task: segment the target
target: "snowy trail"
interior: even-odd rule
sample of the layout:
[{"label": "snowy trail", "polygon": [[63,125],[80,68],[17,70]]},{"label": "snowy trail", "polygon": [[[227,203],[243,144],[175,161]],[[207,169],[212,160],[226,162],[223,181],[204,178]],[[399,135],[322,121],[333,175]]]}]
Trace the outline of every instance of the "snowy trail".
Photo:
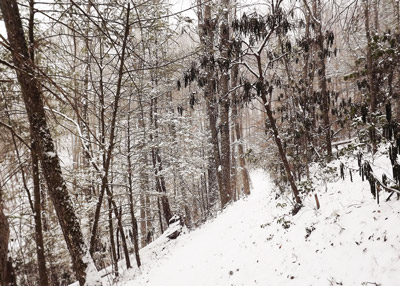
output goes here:
[{"label": "snowy trail", "polygon": [[259,244],[262,238],[266,239],[268,235],[260,226],[272,217],[266,209],[267,205],[265,199],[271,185],[264,173],[260,172],[253,173],[252,180],[253,188],[251,197],[239,201],[228,208],[216,218],[199,229],[179,238],[179,242],[164,259],[154,262],[155,266],[144,265],[142,274],[133,281],[122,285],[176,285],[246,285],[236,281],[249,281],[250,276],[257,280],[257,275],[263,272],[268,255],[266,249],[260,249]]},{"label": "snowy trail", "polygon": [[[358,178],[354,178],[354,184],[346,180],[327,184],[326,189],[317,192],[321,203],[321,210],[315,210],[313,196],[308,197],[302,210],[294,217],[289,215],[291,207],[283,197],[275,201],[271,183],[266,174],[261,171],[252,172],[252,194],[230,206],[215,218],[196,230],[182,235],[175,240],[161,237],[147,247],[141,250],[143,265],[140,271],[133,269],[126,272],[118,285],[125,286],[133,285],[138,286],[188,286],[291,285],[369,285],[400,286],[400,201],[394,201],[378,205],[370,198],[367,183]],[[283,228],[286,220],[289,227]],[[307,229],[311,230],[308,236]]]}]

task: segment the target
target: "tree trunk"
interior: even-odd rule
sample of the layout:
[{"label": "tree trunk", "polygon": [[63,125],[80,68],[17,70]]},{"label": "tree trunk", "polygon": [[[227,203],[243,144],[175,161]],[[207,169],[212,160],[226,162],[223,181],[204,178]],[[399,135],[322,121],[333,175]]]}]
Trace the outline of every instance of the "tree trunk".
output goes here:
[{"label": "tree trunk", "polygon": [[203,49],[203,57],[207,59],[206,72],[206,78],[207,80],[204,92],[204,96],[206,104],[206,109],[208,120],[208,126],[211,134],[210,139],[210,143],[212,147],[211,153],[208,156],[208,200],[211,208],[216,204],[219,196],[219,192],[222,188],[221,173],[217,171],[220,164],[220,156],[217,123],[218,111],[215,92],[215,86],[216,84],[213,59],[214,59],[214,35],[215,23],[211,16],[211,3],[204,3],[204,14],[202,13],[201,2],[198,1],[199,5],[198,14],[198,20],[199,22],[198,26],[201,44]]},{"label": "tree trunk", "polygon": [[[138,235],[138,226],[134,211],[133,198],[133,189],[132,174],[133,168],[131,160],[131,136],[130,113],[128,114],[127,131],[127,152],[128,174],[128,186],[129,206],[132,223],[132,232],[135,255],[137,265],[140,269],[141,263],[139,254]],[[129,109],[130,111],[131,103],[131,97],[129,97]]]},{"label": "tree trunk", "polygon": [[322,6],[318,5],[316,0],[314,0],[313,6],[314,8],[314,15],[313,19],[318,19],[314,21],[316,28],[316,43],[318,47],[317,59],[319,67],[318,73],[319,83],[319,87],[321,91],[322,101],[323,120],[324,126],[327,156],[328,163],[332,158],[331,130],[329,114],[330,107],[330,102],[329,93],[327,88],[326,69],[326,65],[325,60],[326,58],[324,44],[324,35],[322,29]]},{"label": "tree trunk", "polygon": [[2,191],[0,188],[0,286],[7,286],[7,279],[6,281],[7,273],[8,244],[9,238],[9,226],[7,218],[4,213],[4,207],[2,197]]},{"label": "tree trunk", "polygon": [[[165,220],[168,226],[170,220],[172,217],[172,213],[170,208],[164,176],[162,174],[163,169],[161,157],[159,153],[159,147],[152,147],[152,157],[154,173],[155,173],[156,187],[158,191],[161,195],[161,203]],[[151,121],[154,125],[155,131],[156,129],[155,136],[157,138],[158,127],[157,112],[157,98],[153,98],[155,99],[151,99],[151,108],[150,117]],[[153,140],[152,134],[150,134],[150,139]]]},{"label": "tree trunk", "polygon": [[109,230],[111,254],[111,258],[114,272],[115,277],[119,277],[118,262],[116,251],[116,249],[114,237],[114,231],[112,215],[112,205],[110,197],[108,200],[108,214]]},{"label": "tree trunk", "polygon": [[376,81],[375,67],[372,54],[370,24],[369,9],[369,5],[368,0],[363,0],[364,4],[365,28],[366,37],[367,41],[367,68],[369,88],[370,100],[370,110],[372,126],[371,138],[372,144],[372,151],[374,155],[377,150],[377,146],[375,132],[376,134],[375,127],[375,114],[377,105],[376,101],[376,97],[378,92],[378,87]]},{"label": "tree trunk", "polygon": [[[232,94],[232,115],[235,133],[236,135],[236,144],[234,144],[238,146],[238,155],[241,177],[242,177],[243,191],[244,195],[250,195],[250,181],[248,171],[246,165],[244,152],[244,148],[242,140],[242,131],[240,121],[241,123],[241,115],[238,111],[240,108],[239,102],[236,102],[236,96],[237,94],[235,89]],[[238,81],[239,65],[235,65],[232,69],[232,88],[236,88]],[[239,62],[238,55],[236,56],[236,61]]]},{"label": "tree trunk", "polygon": [[[38,263],[39,281],[39,286],[45,286],[49,285],[48,275],[45,256],[43,238],[42,219],[41,213],[42,209],[41,204],[40,181],[39,170],[39,160],[37,146],[32,138],[31,148],[32,172],[34,195],[34,206],[33,213],[34,211],[35,230],[36,250]],[[35,61],[35,52],[34,45],[35,47],[34,34],[34,7],[35,1],[31,0],[29,2],[29,23],[28,27],[29,49],[29,56],[32,63],[36,62]]]},{"label": "tree trunk", "polygon": [[[117,118],[119,106],[119,101],[121,97],[122,78],[124,73],[126,48],[129,31],[130,4],[128,2],[127,10],[123,43],[122,46],[116,91],[113,106],[109,139],[108,148],[103,151],[103,174],[100,195],[96,207],[94,220],[91,234],[90,245],[90,254],[93,254],[96,245],[98,224],[100,216],[100,212],[105,191],[109,192],[108,187],[108,175],[110,168],[111,157],[112,157],[114,146],[115,134]],[[105,109],[102,79],[102,66],[100,72],[100,84],[101,122],[101,138],[102,146],[105,146]]]},{"label": "tree trunk", "polygon": [[140,165],[138,166],[139,170],[140,197],[140,224],[141,246],[143,249],[147,244],[147,233],[151,230],[150,211],[150,207],[149,196],[147,192],[149,188],[149,178],[146,169],[148,162],[148,156],[146,152],[145,146],[146,136],[146,128],[144,110],[143,106],[142,95],[139,90],[138,99],[138,103],[140,111],[138,122],[138,126],[140,130],[140,134],[141,136],[138,140],[138,152],[140,152],[140,160],[139,158]]},{"label": "tree trunk", "polygon": [[230,44],[229,20],[230,0],[222,0],[222,11],[220,29],[220,43],[222,66],[222,70],[220,80],[220,120],[221,142],[221,165],[217,168],[221,168],[222,184],[222,188],[220,191],[221,207],[224,208],[232,199],[231,178],[230,145],[230,135],[229,112],[230,108],[229,85],[229,74],[230,58],[229,54]]},{"label": "tree trunk", "polygon": [[49,285],[48,281],[48,275],[44,250],[43,234],[41,213],[42,209],[41,204],[40,181],[39,172],[39,160],[36,149],[36,144],[33,142],[31,146],[32,170],[33,183],[34,195],[34,210],[35,230],[36,248],[38,263],[39,281],[39,285],[44,286]]},{"label": "tree trunk", "polygon": [[[260,53],[256,55],[259,77],[258,79],[262,86],[260,89],[261,93],[261,98],[271,126],[273,133],[274,140],[277,146],[282,162],[284,166],[285,172],[293,193],[295,200],[296,204],[294,211],[299,211],[302,202],[299,196],[299,192],[296,185],[295,180],[292,174],[290,166],[288,161],[280,138],[278,129],[271,108],[271,104],[267,97],[267,92],[265,87],[265,83],[263,75],[263,71],[261,59],[261,55]],[[267,125],[266,128],[267,131]]]},{"label": "tree trunk", "polygon": [[[87,271],[95,271],[95,267],[92,260],[87,252],[87,248],[84,242],[78,218],[76,217],[61,170],[59,161],[47,123],[45,112],[38,81],[34,76],[33,64],[30,60],[27,46],[16,0],[2,0],[0,3],[1,10],[4,18],[9,41],[12,51],[13,62],[16,67],[17,77],[20,84],[30,126],[31,137],[38,143],[38,153],[46,182],[48,186],[49,193],[53,203],[72,259],[73,267],[77,279],[81,285],[85,285]],[[96,283],[100,283],[98,278]]]}]

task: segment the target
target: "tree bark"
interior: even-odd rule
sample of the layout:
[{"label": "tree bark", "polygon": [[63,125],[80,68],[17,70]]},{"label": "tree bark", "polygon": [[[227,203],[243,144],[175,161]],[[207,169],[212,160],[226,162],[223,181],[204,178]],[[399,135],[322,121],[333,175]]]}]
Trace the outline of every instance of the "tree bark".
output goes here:
[{"label": "tree bark", "polygon": [[[0,6],[4,19],[9,41],[12,51],[13,62],[16,67],[17,78],[20,84],[30,126],[30,132],[33,139],[38,145],[38,154],[40,159],[44,177],[46,181],[51,199],[53,203],[72,259],[73,267],[76,277],[80,285],[84,285],[86,281],[86,274],[87,270],[94,271],[94,265],[92,260],[88,254],[79,223],[74,211],[65,182],[62,175],[60,164],[47,123],[45,112],[38,81],[34,76],[33,64],[29,57],[28,48],[25,39],[17,2],[14,0],[1,0]],[[96,283],[100,283],[98,278]]]},{"label": "tree bark", "polygon": [[369,88],[370,100],[370,110],[372,125],[372,132],[371,136],[372,144],[372,151],[374,155],[377,150],[377,146],[375,132],[376,134],[375,127],[375,114],[377,105],[376,101],[376,97],[378,92],[378,88],[376,80],[375,68],[372,53],[372,46],[370,26],[369,0],[363,0],[364,4],[365,28],[366,37],[367,41],[367,68]]},{"label": "tree bark", "polygon": [[[130,114],[128,114],[127,139],[127,152],[128,174],[128,186],[129,206],[132,223],[132,232],[135,255],[137,265],[140,269],[141,263],[139,254],[138,235],[138,226],[134,211],[133,198],[133,189],[132,174],[133,168],[131,158],[131,131],[130,118]],[[131,97],[129,97],[129,111],[131,106]]]},{"label": "tree bark", "polygon": [[[273,113],[271,109],[271,104],[267,97],[267,92],[265,87],[265,83],[263,75],[263,71],[261,57],[261,53],[258,53],[256,56],[259,77],[258,79],[262,86],[260,89],[262,102],[263,102],[266,113],[272,129],[273,133],[274,140],[278,149],[281,159],[285,169],[286,176],[288,180],[292,190],[297,206],[294,210],[298,211],[300,206],[301,206],[302,202],[299,196],[299,192],[296,185],[295,180],[292,174],[290,166],[288,161],[280,138],[279,133]],[[266,128],[267,131],[267,125]]]},{"label": "tree bark", "polygon": [[326,64],[325,60],[326,58],[324,44],[324,35],[322,29],[322,6],[318,5],[316,0],[314,0],[313,6],[314,8],[314,15],[313,19],[317,19],[314,22],[316,29],[316,43],[318,47],[317,59],[319,67],[318,74],[319,82],[319,86],[321,93],[322,98],[322,102],[323,120],[324,126],[327,156],[328,163],[332,158],[331,130],[329,114],[330,107],[330,102],[329,93],[327,88],[326,69]]},{"label": "tree bark", "polygon": [[216,82],[214,69],[216,64],[213,62],[214,56],[214,35],[215,23],[211,16],[211,3],[208,2],[204,4],[204,14],[203,11],[202,4],[199,0],[198,19],[199,23],[198,24],[199,35],[203,51],[203,57],[207,62],[205,69],[206,75],[206,85],[204,91],[204,96],[206,104],[206,111],[208,119],[208,127],[210,131],[209,143],[212,147],[211,151],[208,156],[208,201],[211,208],[218,202],[219,192],[222,188],[221,174],[218,170],[218,166],[220,166],[220,155],[218,135],[217,127],[218,109],[216,99],[215,88]]},{"label": "tree bark", "polygon": [[[46,263],[43,238],[42,219],[41,213],[42,209],[41,204],[40,181],[39,170],[39,160],[37,148],[37,145],[33,139],[32,141],[31,147],[32,173],[33,182],[34,200],[34,212],[35,230],[36,250],[38,263],[39,281],[39,285],[44,286],[49,285],[48,273]],[[29,2],[29,23],[28,27],[29,43],[29,56],[32,63],[36,62],[35,61],[34,36],[34,7],[35,1],[31,0]]]},{"label": "tree bark", "polygon": [[[170,207],[169,201],[167,195],[167,191],[164,177],[162,173],[163,169],[161,157],[159,153],[159,149],[156,145],[156,147],[152,147],[152,157],[154,173],[155,173],[156,187],[158,191],[161,195],[161,203],[165,220],[168,226],[169,222],[172,217],[172,213]],[[158,110],[157,105],[157,98],[153,98],[151,101],[151,108],[150,117],[151,121],[154,125],[155,131],[155,137],[157,137],[158,123],[157,114]],[[152,134],[150,134],[150,139],[153,140]]]},{"label": "tree bark", "polygon": [[0,286],[7,286],[7,279],[6,281],[7,273],[8,242],[9,240],[9,226],[7,218],[4,213],[4,207],[2,197],[2,191],[0,188]]},{"label": "tree bark", "polygon": [[39,172],[39,159],[37,153],[37,148],[35,142],[32,142],[31,148],[32,170],[33,183],[34,197],[34,210],[35,230],[36,248],[38,263],[39,281],[39,285],[44,286],[49,285],[48,274],[44,250],[43,232],[42,225],[42,218],[41,213],[42,209],[41,204],[40,181]]},{"label": "tree bark", "polygon": [[[108,176],[110,168],[111,159],[114,147],[115,134],[119,103],[121,96],[121,91],[124,66],[127,42],[129,31],[130,4],[128,3],[125,26],[124,37],[122,45],[122,50],[120,58],[120,63],[119,67],[117,84],[112,113],[111,123],[108,148],[104,150],[103,157],[103,169],[104,173],[102,179],[101,189],[98,201],[96,207],[94,220],[91,234],[90,245],[90,253],[93,254],[96,245],[98,224],[100,216],[100,212],[104,195],[104,193],[108,187]],[[102,139],[101,137],[102,146],[105,146],[105,115],[104,95],[102,85],[102,74],[100,77],[100,85],[101,121]],[[102,72],[102,66],[101,68],[101,74]]]},{"label": "tree bark", "polygon": [[[242,140],[242,131],[240,121],[241,123],[241,115],[238,111],[240,108],[239,102],[235,101],[237,93],[235,89],[232,94],[232,115],[235,133],[236,135],[236,144],[238,148],[238,156],[241,176],[242,178],[243,192],[246,196],[250,195],[250,181],[248,171],[246,165],[244,152],[244,148]],[[235,64],[232,69],[232,88],[236,87],[238,82],[239,65]],[[236,55],[236,61],[239,61],[238,55]]]},{"label": "tree bark", "polygon": [[229,20],[230,0],[223,0],[222,5],[220,31],[220,43],[222,67],[220,82],[220,121],[221,143],[221,163],[218,169],[221,168],[222,184],[222,188],[220,191],[221,207],[223,208],[232,200],[231,179],[230,142],[230,131],[229,112],[230,108],[229,85],[229,75],[230,57],[228,52],[230,43],[229,42],[230,38]]},{"label": "tree bark", "polygon": [[115,277],[119,277],[118,262],[116,251],[116,249],[114,235],[114,230],[112,214],[112,205],[111,200],[112,199],[108,198],[108,214],[109,230],[111,254],[111,258],[114,272]]}]

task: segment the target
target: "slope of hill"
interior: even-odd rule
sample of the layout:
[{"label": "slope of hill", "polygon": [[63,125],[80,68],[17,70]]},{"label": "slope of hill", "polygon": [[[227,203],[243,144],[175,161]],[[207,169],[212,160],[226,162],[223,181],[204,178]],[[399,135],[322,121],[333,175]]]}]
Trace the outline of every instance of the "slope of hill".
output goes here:
[{"label": "slope of hill", "polygon": [[[321,206],[317,211],[313,194],[305,199],[304,206],[296,216],[290,216],[291,207],[288,198],[281,197],[276,200],[273,185],[267,175],[261,171],[254,171],[252,175],[252,194],[228,207],[217,217],[191,233],[186,231],[175,240],[170,240],[164,235],[145,248],[141,250],[143,265],[140,271],[136,269],[128,270],[117,283],[121,286],[164,285],[184,286],[251,285],[379,285],[390,286],[400,285],[400,202],[393,198],[387,203],[383,198],[388,196],[382,193],[380,206],[374,201],[367,182],[362,182],[358,175],[353,174],[351,183],[349,174],[344,180],[323,183],[315,185]],[[387,160],[381,163],[384,169]],[[332,163],[338,168],[339,162]],[[355,164],[354,161],[346,164]]]}]

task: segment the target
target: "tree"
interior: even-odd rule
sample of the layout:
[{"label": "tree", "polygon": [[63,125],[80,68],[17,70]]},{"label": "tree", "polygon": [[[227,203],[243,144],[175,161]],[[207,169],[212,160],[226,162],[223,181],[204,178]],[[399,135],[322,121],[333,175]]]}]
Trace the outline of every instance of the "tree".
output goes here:
[{"label": "tree", "polygon": [[[253,86],[250,82],[244,83],[244,94],[245,100],[251,100],[249,94],[251,89],[255,88],[259,97],[260,97],[264,108],[268,118],[265,128],[267,133],[272,128],[272,134],[279,153],[280,158],[284,167],[286,177],[290,185],[296,204],[293,212],[297,213],[300,208],[302,203],[297,186],[290,167],[273,113],[272,98],[272,93],[274,89],[273,82],[265,78],[265,67],[270,67],[275,58],[270,59],[270,63],[265,64],[263,56],[263,52],[272,40],[274,35],[285,34],[289,31],[290,26],[286,14],[281,6],[283,0],[271,1],[270,14],[265,17],[269,21],[266,21],[261,17],[256,14],[249,16],[243,16],[240,23],[236,21],[235,28],[244,35],[251,34],[249,43],[242,41],[247,46],[251,52],[246,52],[245,56],[253,57],[256,62],[256,68],[254,71],[248,63],[243,64],[257,81]],[[256,23],[259,28],[264,24],[269,30],[254,29]],[[259,46],[253,47],[254,43]]]},{"label": "tree", "polygon": [[6,286],[8,285],[6,277],[7,277],[7,267],[8,251],[9,231],[9,226],[7,218],[4,213],[4,206],[2,196],[2,189],[0,189],[0,285],[2,286]]},{"label": "tree", "polygon": [[[48,127],[41,93],[38,80],[34,76],[34,65],[30,59],[17,3],[15,0],[6,0],[1,2],[0,7],[4,18],[14,64],[16,68],[17,77],[20,85],[29,122],[32,139],[37,145],[37,149],[43,172],[49,191],[53,203],[71,256],[76,277],[80,284],[84,285],[86,281],[86,275],[96,270],[92,260],[87,251],[87,248],[84,242],[78,219],[75,214],[68,192],[67,187],[62,175],[59,159],[56,153],[53,140]],[[90,282],[98,285],[100,280]]]}]

